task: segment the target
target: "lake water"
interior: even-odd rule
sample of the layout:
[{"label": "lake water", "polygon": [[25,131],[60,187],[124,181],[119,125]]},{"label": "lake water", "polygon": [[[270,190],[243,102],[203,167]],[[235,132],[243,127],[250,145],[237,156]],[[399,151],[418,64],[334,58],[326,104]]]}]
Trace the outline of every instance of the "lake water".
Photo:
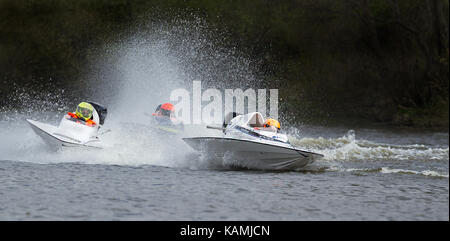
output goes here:
[{"label": "lake water", "polygon": [[[449,221],[449,132],[417,131],[401,129],[300,126],[290,129],[291,143],[298,147],[323,154],[323,158],[301,170],[277,172],[239,169],[209,165],[206,160],[179,139],[167,141],[163,137],[147,136],[143,130],[133,130],[132,125],[122,129],[119,124],[108,126],[112,130],[103,140],[110,145],[103,150],[65,149],[53,153],[22,119],[0,121],[0,220],[445,220]],[[208,132],[193,131],[190,136],[212,134]]]}]

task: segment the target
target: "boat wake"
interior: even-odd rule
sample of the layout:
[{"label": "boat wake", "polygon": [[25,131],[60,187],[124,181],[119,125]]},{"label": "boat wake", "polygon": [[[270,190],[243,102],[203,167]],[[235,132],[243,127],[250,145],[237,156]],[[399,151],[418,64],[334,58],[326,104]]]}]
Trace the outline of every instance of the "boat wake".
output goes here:
[{"label": "boat wake", "polygon": [[395,174],[404,174],[417,175],[433,177],[448,178],[449,178],[449,174],[443,174],[436,171],[428,170],[419,171],[403,169],[393,169],[388,167],[374,168],[343,168],[335,166],[330,167],[325,170],[327,171],[342,172],[349,172],[356,175],[365,175],[365,173],[375,173],[390,174],[394,173]]},{"label": "boat wake", "polygon": [[[337,138],[325,138],[321,137],[315,138],[296,138],[294,137],[290,140],[294,145],[303,147],[324,155],[324,157],[304,171],[317,171],[346,172],[358,175],[364,175],[368,173],[393,174],[406,174],[433,177],[449,178],[448,170],[449,156],[449,147],[436,146],[421,144],[406,144],[402,145],[396,144],[380,143],[362,139],[357,139],[355,131],[351,130],[344,136]],[[430,170],[430,163],[443,163],[447,165],[447,169]]]},{"label": "boat wake", "polygon": [[342,162],[349,161],[357,162],[360,161],[373,161],[388,160],[405,161],[409,160],[430,161],[444,161],[448,162],[449,158],[449,147],[444,148],[431,146],[420,144],[400,145],[394,144],[378,143],[363,139],[359,140],[356,139],[354,130],[350,130],[347,134],[339,138],[329,139],[321,137],[315,138],[294,138],[290,140],[293,145],[308,148],[324,155],[323,161],[338,161]]}]

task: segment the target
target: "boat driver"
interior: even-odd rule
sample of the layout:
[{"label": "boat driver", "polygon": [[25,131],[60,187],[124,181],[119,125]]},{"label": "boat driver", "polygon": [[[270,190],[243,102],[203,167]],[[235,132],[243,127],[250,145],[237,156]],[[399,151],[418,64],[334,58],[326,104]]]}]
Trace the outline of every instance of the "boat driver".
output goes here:
[{"label": "boat driver", "polygon": [[158,105],[158,106],[155,111],[156,112],[152,114],[154,118],[153,119],[157,126],[164,127],[173,127],[180,130],[183,130],[184,128],[182,121],[178,120],[175,116],[175,110],[174,105],[168,102]]},{"label": "boat driver", "polygon": [[163,117],[172,118],[174,115],[175,110],[174,107],[171,103],[166,103],[158,105],[158,106],[153,114],[156,117]]},{"label": "boat driver", "polygon": [[274,119],[270,118],[268,118],[263,125],[264,126],[260,129],[264,131],[269,131],[277,133],[281,128],[280,122]]},{"label": "boat driver", "polygon": [[81,102],[77,107],[75,113],[69,112],[67,113],[66,118],[81,124],[80,120],[84,122],[84,124],[88,125],[89,126],[94,126],[97,124],[92,120],[93,116],[93,109],[94,109],[92,105],[86,102]]}]

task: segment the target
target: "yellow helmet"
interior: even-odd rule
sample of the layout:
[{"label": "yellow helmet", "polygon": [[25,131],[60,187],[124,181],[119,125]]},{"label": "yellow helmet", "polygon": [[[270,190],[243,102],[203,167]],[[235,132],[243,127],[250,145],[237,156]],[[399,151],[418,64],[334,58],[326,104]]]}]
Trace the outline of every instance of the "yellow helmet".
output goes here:
[{"label": "yellow helmet", "polygon": [[81,102],[77,107],[76,111],[76,115],[80,118],[86,121],[87,120],[91,118],[93,114],[93,109],[94,109],[92,105],[86,102]]},{"label": "yellow helmet", "polygon": [[281,129],[281,125],[280,124],[277,120],[269,118],[269,119],[266,120],[264,124],[264,127],[268,127],[273,126],[277,128],[279,130]]}]

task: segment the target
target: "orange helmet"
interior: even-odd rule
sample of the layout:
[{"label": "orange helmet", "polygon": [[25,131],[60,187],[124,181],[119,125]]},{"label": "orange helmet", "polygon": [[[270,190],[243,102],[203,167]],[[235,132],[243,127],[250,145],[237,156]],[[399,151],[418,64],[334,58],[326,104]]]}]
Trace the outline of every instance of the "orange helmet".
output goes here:
[{"label": "orange helmet", "polygon": [[161,105],[161,109],[167,110],[170,111],[174,111],[174,106],[170,103],[165,103]]},{"label": "orange helmet", "polygon": [[281,125],[280,124],[277,120],[270,118],[266,120],[264,124],[264,127],[268,127],[273,126],[277,128],[279,130],[281,129]]},{"label": "orange helmet", "polygon": [[155,116],[171,116],[171,114],[175,112],[174,106],[170,103],[165,103],[160,105],[159,105],[156,110],[155,113],[152,114]]}]

